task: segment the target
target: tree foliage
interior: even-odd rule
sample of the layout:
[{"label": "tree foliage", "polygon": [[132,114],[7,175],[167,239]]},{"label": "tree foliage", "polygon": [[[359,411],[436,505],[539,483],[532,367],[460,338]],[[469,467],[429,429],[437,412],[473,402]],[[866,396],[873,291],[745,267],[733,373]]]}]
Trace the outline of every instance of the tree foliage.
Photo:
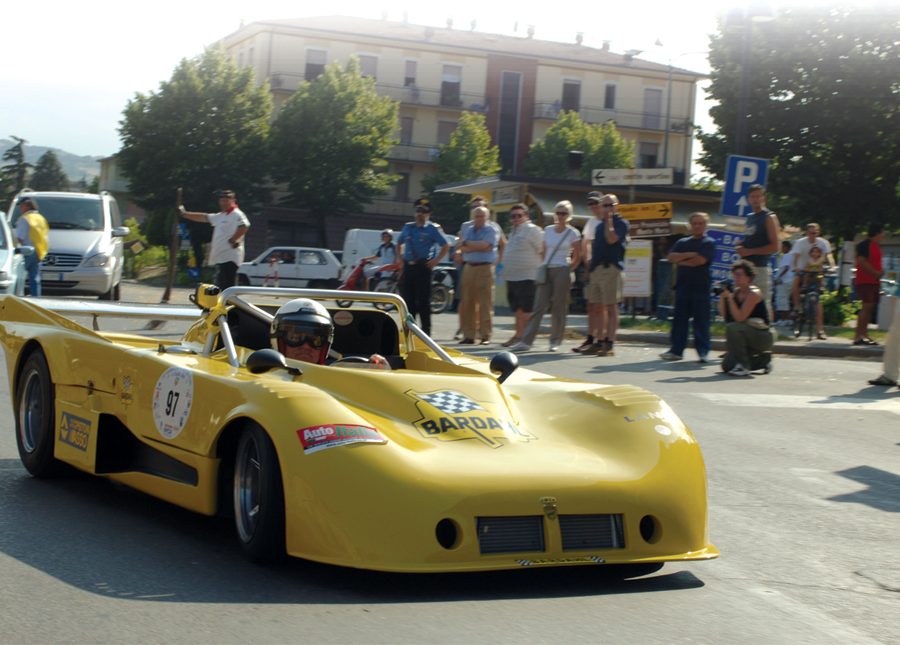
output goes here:
[{"label": "tree foliage", "polygon": [[634,166],[634,154],[632,144],[624,140],[619,133],[614,123],[592,124],[584,122],[576,111],[564,111],[559,114],[556,121],[548,130],[543,140],[532,144],[525,165],[525,173],[531,176],[545,178],[570,178],[569,152],[576,150],[583,152],[582,164],[577,177],[583,181],[590,182],[592,168],[629,168]]},{"label": "tree foliage", "polygon": [[31,188],[43,191],[52,191],[65,190],[69,188],[69,180],[64,171],[57,156],[52,150],[48,150],[38,159],[29,182]]},{"label": "tree foliage", "polygon": [[500,172],[499,148],[492,144],[483,113],[463,112],[451,137],[449,143],[439,147],[439,154],[434,173],[423,178],[422,186],[428,193],[435,212],[434,219],[448,230],[454,231],[469,218],[468,197],[464,195],[432,192],[437,185],[494,175]]},{"label": "tree foliage", "polygon": [[11,137],[16,143],[4,152],[1,160],[7,163],[0,167],[0,190],[2,190],[3,203],[8,202],[19,191],[26,187],[28,172],[32,165],[25,161],[24,145],[28,142],[24,139],[13,135]]},{"label": "tree foliage", "polygon": [[[229,188],[235,191],[244,210],[255,207],[266,199],[267,147],[271,102],[267,85],[256,86],[252,68],[237,69],[233,61],[218,48],[209,48],[199,58],[180,61],[169,81],[161,83],[159,91],[137,95],[126,106],[119,129],[122,145],[118,157],[135,201],[157,217],[163,217],[168,221],[160,227],[169,231],[173,219],[177,187],[184,187],[184,204],[192,210],[213,210],[217,203],[213,194],[216,189]],[[209,226],[192,226],[192,234],[209,237]]]},{"label": "tree foliage", "polygon": [[302,83],[279,112],[272,126],[271,146],[272,174],[275,180],[287,183],[288,195],[282,202],[287,205],[307,209],[318,218],[324,242],[325,216],[357,210],[376,196],[385,192],[397,177],[388,173],[386,157],[396,141],[398,106],[392,99],[378,95],[374,79],[361,75],[358,59],[352,56],[343,68],[338,62],[328,65],[317,80]]},{"label": "tree foliage", "polygon": [[722,21],[712,41],[710,59],[712,74],[709,96],[719,104],[710,111],[719,131],[700,135],[705,151],[699,161],[711,172],[722,178],[727,155],[734,150],[742,67],[742,50],[745,36],[749,38],[748,75],[747,145],[743,155],[772,159],[768,177],[768,190],[783,222],[799,225],[813,219],[822,224],[826,233],[850,238],[871,220],[889,223],[900,221],[900,108],[900,79],[897,62],[900,58],[900,8],[877,8],[793,9],[780,13],[772,23],[754,24],[747,20]]}]

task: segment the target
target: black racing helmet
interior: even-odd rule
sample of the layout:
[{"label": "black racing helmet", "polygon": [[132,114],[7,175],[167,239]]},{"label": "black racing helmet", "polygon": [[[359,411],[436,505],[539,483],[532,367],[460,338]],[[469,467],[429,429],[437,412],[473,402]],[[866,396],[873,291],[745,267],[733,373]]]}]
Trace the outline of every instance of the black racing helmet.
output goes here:
[{"label": "black racing helmet", "polygon": [[288,346],[296,346],[306,343],[319,350],[318,364],[324,364],[334,336],[334,327],[329,312],[322,304],[307,298],[297,298],[286,303],[277,310],[270,328],[271,346],[283,354]]}]

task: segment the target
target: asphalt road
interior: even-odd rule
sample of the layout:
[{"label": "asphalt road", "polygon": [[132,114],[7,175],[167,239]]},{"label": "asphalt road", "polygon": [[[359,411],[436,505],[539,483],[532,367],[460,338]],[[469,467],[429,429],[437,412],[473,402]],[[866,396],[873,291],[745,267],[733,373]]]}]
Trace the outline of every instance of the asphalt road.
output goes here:
[{"label": "asphalt road", "polygon": [[[397,575],[370,573],[296,561],[272,569],[245,563],[225,521],[198,516],[109,483],[78,475],[48,482],[30,478],[19,463],[5,378],[0,390],[0,642],[320,643],[520,643],[524,642],[713,643],[900,643],[900,458],[900,391],[869,387],[864,381],[880,373],[877,361],[779,356],[773,374],[746,380],[721,376],[716,365],[659,362],[659,347],[619,343],[616,357],[602,358],[538,352],[521,357],[523,364],[558,375],[604,383],[632,383],[661,394],[693,429],[708,463],[711,538],[723,553],[719,561],[668,565],[655,575],[623,582],[606,580],[593,568],[444,575]],[[442,315],[435,322],[435,337],[449,341],[456,316]],[[487,357],[498,348],[472,350]]]}]

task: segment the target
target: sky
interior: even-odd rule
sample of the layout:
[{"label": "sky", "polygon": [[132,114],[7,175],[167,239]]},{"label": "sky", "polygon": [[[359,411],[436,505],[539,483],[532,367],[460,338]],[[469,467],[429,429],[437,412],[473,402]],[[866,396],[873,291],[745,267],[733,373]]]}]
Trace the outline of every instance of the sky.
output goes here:
[{"label": "sky", "polygon": [[[534,25],[536,39],[573,42],[578,31],[583,32],[585,46],[599,47],[608,39],[612,51],[643,50],[637,57],[702,73],[709,72],[706,56],[710,36],[716,29],[716,16],[732,6],[743,6],[736,0],[604,2],[575,0],[559,3],[525,0],[510,5],[470,0],[457,0],[447,5],[405,1],[344,0],[330,12],[319,3],[276,0],[216,0],[157,0],[151,3],[93,0],[70,2],[36,0],[31,2],[5,2],[0,9],[0,24],[7,25],[4,56],[0,60],[0,139],[15,135],[26,139],[29,144],[54,147],[80,155],[109,156],[119,149],[118,125],[127,102],[138,92],[156,91],[160,83],[169,79],[179,60],[199,55],[204,48],[252,21],[334,14],[386,19],[443,27],[451,17],[455,28],[468,30],[475,19],[477,31],[524,36],[528,25]],[[710,104],[701,102],[695,121],[705,129],[713,127],[707,113]],[[810,3],[815,0],[789,0],[795,3]],[[20,32],[11,25],[26,25]]]}]

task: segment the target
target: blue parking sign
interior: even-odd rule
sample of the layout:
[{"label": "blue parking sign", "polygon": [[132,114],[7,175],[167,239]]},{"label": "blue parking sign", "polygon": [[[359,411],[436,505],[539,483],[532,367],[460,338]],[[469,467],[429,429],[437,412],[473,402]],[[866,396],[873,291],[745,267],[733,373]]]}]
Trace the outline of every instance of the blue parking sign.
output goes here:
[{"label": "blue parking sign", "polygon": [[729,155],[726,166],[725,183],[723,190],[720,211],[722,215],[738,216],[743,217],[749,215],[751,211],[746,195],[747,191],[751,185],[756,184],[766,185],[769,161],[765,159],[733,155]]},{"label": "blue parking sign", "polygon": [[711,277],[714,282],[720,281],[730,277],[730,269],[733,264],[740,259],[735,249],[737,245],[743,241],[744,235],[741,233],[719,230],[708,230],[707,235],[715,241],[715,252],[713,260],[711,264]]}]

